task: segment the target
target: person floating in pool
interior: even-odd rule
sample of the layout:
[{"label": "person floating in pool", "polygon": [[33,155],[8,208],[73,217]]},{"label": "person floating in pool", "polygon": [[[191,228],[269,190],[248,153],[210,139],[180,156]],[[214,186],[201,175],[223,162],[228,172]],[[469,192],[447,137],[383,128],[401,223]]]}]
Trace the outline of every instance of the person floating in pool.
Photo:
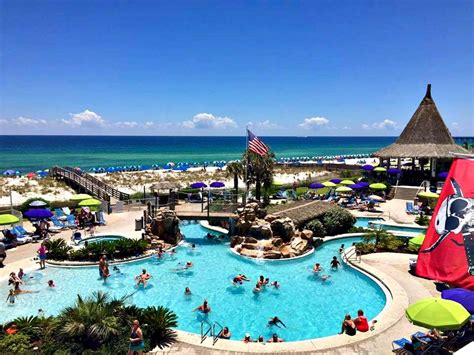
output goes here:
[{"label": "person floating in pool", "polygon": [[284,342],[284,341],[281,337],[280,339],[276,333],[275,333],[271,336],[273,337],[268,340],[269,343],[275,343]]},{"label": "person floating in pool", "polygon": [[280,288],[280,285],[278,281],[276,280],[274,281],[272,281],[270,285],[271,286],[272,286],[276,289]]},{"label": "person floating in pool", "polygon": [[345,245],[343,244],[341,244],[341,247],[339,249],[339,254],[343,253],[345,248]]},{"label": "person floating in pool", "polygon": [[319,263],[315,263],[314,267],[313,268],[313,272],[318,273],[322,271],[323,271],[323,270],[320,264]]},{"label": "person floating in pool", "polygon": [[276,327],[281,328],[280,324],[284,327],[286,328],[286,325],[276,316],[273,317],[269,319],[267,326],[278,326]]},{"label": "person floating in pool", "polygon": [[185,296],[189,296],[193,294],[192,293],[189,287],[186,287],[184,293]]},{"label": "person floating in pool", "polygon": [[141,274],[135,277],[135,281],[136,279],[137,281],[136,287],[137,286],[143,285],[143,287],[146,287],[149,279],[151,278],[151,275],[147,273],[146,269],[143,269]]},{"label": "person floating in pool", "polygon": [[56,286],[53,280],[49,280],[48,283],[48,287],[52,288],[56,287]]},{"label": "person floating in pool", "polygon": [[261,282],[257,282],[255,288],[254,286],[253,292],[258,293],[262,291],[262,287],[260,283]]},{"label": "person floating in pool", "polygon": [[332,269],[337,270],[340,265],[341,267],[341,265],[336,256],[334,256],[330,263]]},{"label": "person floating in pool", "polygon": [[211,308],[210,308],[206,299],[205,299],[202,305],[199,306],[193,310],[193,312],[198,311],[200,311],[202,313],[209,313],[211,312]]}]

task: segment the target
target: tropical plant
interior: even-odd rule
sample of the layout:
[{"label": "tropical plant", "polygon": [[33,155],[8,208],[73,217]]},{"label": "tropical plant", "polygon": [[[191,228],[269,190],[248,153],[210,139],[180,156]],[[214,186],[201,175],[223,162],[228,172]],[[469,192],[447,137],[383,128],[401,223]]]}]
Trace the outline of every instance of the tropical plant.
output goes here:
[{"label": "tropical plant", "polygon": [[226,169],[226,177],[233,177],[234,181],[234,194],[233,199],[236,204],[238,197],[238,183],[240,178],[243,178],[245,170],[243,164],[239,161],[233,161],[229,163],[228,162]]},{"label": "tropical plant", "polygon": [[172,328],[177,327],[177,318],[175,313],[164,307],[160,306],[158,307],[148,307],[143,310],[141,318],[144,330],[144,336],[147,340],[148,346],[152,349],[157,346],[161,349],[166,346],[168,346],[175,342],[177,337],[176,333]]},{"label": "tropical plant", "polygon": [[26,334],[16,333],[18,334],[9,335],[0,340],[0,354],[27,354],[32,352],[32,346],[29,338]]},{"label": "tropical plant", "polygon": [[307,229],[311,230],[313,233],[313,237],[315,237],[322,238],[326,236],[326,230],[323,224],[320,220],[316,219],[314,219],[306,224],[305,227]]},{"label": "tropical plant", "polygon": [[421,226],[428,226],[430,222],[430,218],[428,216],[424,215],[420,215],[416,217],[415,222],[416,223]]},{"label": "tropical plant", "polygon": [[46,247],[48,251],[48,256],[50,259],[57,260],[67,260],[72,249],[66,242],[65,240],[61,238],[61,239],[48,240],[44,242]]},{"label": "tropical plant", "polygon": [[29,198],[21,204],[19,208],[21,212],[24,212],[30,209],[30,203],[37,200],[45,202],[47,205],[48,207],[50,204],[51,203],[47,200],[41,197],[31,197],[33,198]]},{"label": "tropical plant", "polygon": [[378,229],[366,234],[363,238],[362,244],[371,244],[376,251],[380,250],[381,251],[396,251],[400,249],[403,245],[403,241],[399,239],[391,233],[381,229]]},{"label": "tropical plant", "polygon": [[100,241],[88,244],[82,248],[72,252],[70,252],[68,258],[75,261],[80,261],[84,260],[95,261],[99,260],[100,256],[104,254],[112,259],[117,258],[124,258],[142,255],[148,247],[148,242],[144,240],[138,240],[125,238],[121,239],[108,241]]},{"label": "tropical plant", "polygon": [[344,209],[338,206],[334,206],[327,210],[323,215],[321,219],[323,225],[326,230],[327,235],[334,235],[338,234],[345,233],[353,226],[356,221],[355,217],[351,213]]},{"label": "tropical plant", "polygon": [[265,185],[267,192],[271,185],[273,177],[273,173],[275,162],[275,156],[273,152],[269,151],[266,155],[262,156],[251,151],[246,151],[243,156],[244,161],[248,162],[248,177],[251,182],[255,183],[255,199],[260,202],[262,189],[262,184]]}]

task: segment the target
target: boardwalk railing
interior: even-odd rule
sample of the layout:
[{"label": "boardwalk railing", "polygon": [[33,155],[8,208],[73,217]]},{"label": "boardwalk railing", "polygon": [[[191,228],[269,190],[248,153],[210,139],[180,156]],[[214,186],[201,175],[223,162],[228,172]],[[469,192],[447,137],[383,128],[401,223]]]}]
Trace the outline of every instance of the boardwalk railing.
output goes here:
[{"label": "boardwalk railing", "polygon": [[50,172],[53,177],[62,178],[69,186],[81,189],[90,194],[93,195],[102,200],[110,203],[112,197],[119,200],[127,200],[130,198],[129,194],[124,193],[112,187],[87,173],[68,167],[53,167]]}]

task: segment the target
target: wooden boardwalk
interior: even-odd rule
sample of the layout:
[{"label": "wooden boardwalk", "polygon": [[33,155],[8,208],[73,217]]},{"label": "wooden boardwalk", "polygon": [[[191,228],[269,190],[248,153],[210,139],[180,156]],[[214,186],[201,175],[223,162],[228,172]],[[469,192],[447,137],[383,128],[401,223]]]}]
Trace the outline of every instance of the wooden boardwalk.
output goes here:
[{"label": "wooden boardwalk", "polygon": [[57,166],[50,169],[50,174],[55,178],[63,180],[67,185],[75,189],[92,195],[103,201],[110,203],[112,198],[119,200],[126,200],[130,199],[130,195],[122,192],[114,188],[89,174],[86,173],[79,170],[68,167],[59,167]]},{"label": "wooden boardwalk", "polygon": [[[190,211],[178,211],[177,209],[176,213],[178,218],[182,220],[198,220],[207,219],[208,217],[207,211],[202,212]],[[209,214],[209,218],[218,219],[227,219],[234,215],[233,213],[229,212],[212,212]]]}]

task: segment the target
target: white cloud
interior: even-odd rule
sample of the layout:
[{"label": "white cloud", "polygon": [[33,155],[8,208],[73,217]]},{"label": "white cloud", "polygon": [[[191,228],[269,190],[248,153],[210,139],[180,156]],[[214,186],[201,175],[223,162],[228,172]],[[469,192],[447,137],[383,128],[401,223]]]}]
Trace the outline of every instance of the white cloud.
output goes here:
[{"label": "white cloud", "polygon": [[389,119],[386,119],[380,122],[376,122],[371,124],[362,124],[362,128],[365,129],[371,129],[388,130],[392,130],[396,128],[396,122],[393,121]]},{"label": "white cloud", "polygon": [[150,128],[154,126],[156,124],[152,121],[148,121],[143,124],[144,128]]},{"label": "white cloud", "polygon": [[301,127],[307,129],[325,126],[329,124],[329,120],[323,117],[313,117],[309,118],[305,118],[303,122],[298,125]]},{"label": "white cloud", "polygon": [[5,125],[26,126],[36,126],[45,125],[49,122],[43,119],[36,119],[28,118],[21,116],[16,118],[10,119],[0,119],[0,124]]},{"label": "white cloud", "polygon": [[182,122],[182,127],[191,129],[195,128],[200,129],[219,129],[237,127],[236,123],[232,118],[226,117],[215,116],[211,114],[207,113],[198,113],[190,120]]},{"label": "white cloud", "polygon": [[115,125],[121,128],[136,128],[139,124],[138,122],[134,121],[118,121],[120,122],[116,122]]},{"label": "white cloud", "polygon": [[348,126],[345,126],[341,129],[345,130],[349,130],[352,128]]},{"label": "white cloud", "polygon": [[68,125],[74,126],[91,125],[105,126],[105,121],[103,120],[101,116],[94,112],[87,109],[86,110],[80,113],[72,114],[73,113],[68,114],[72,117],[68,120],[62,118],[62,122]]}]

